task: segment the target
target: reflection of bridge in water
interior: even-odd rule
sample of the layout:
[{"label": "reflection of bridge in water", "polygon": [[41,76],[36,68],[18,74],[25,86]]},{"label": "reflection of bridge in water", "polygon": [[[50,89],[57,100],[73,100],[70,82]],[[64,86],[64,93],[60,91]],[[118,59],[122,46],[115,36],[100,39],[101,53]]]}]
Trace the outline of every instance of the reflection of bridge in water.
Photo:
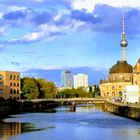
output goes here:
[{"label": "reflection of bridge in water", "polygon": [[55,98],[53,99],[40,99],[26,100],[28,99],[18,100],[19,104],[20,102],[20,107],[21,111],[32,111],[32,110],[36,111],[40,111],[44,109],[55,107],[59,105],[69,105],[74,108],[76,107],[76,104],[101,104],[105,103],[105,99],[99,98],[67,98],[63,99],[65,98],[61,98],[57,99]]}]

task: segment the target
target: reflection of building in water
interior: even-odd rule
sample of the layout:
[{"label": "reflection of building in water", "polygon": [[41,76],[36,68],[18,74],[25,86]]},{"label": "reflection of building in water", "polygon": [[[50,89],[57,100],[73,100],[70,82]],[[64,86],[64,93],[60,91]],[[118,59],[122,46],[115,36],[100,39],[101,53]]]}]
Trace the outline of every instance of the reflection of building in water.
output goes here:
[{"label": "reflection of building in water", "polygon": [[0,123],[0,127],[1,125],[0,130],[0,138],[1,140],[5,140],[9,138],[8,137],[20,134],[21,132],[21,123]]}]

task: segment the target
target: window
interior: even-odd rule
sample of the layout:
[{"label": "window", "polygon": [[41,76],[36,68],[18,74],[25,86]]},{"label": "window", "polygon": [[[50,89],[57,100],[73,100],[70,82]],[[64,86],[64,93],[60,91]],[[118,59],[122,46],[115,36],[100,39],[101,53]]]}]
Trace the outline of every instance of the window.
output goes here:
[{"label": "window", "polygon": [[0,80],[4,79],[3,78],[2,74],[1,76],[0,74]]},{"label": "window", "polygon": [[15,80],[16,76],[14,74],[13,80]]},{"label": "window", "polygon": [[12,80],[12,75],[10,75],[10,80]]},{"label": "window", "polygon": [[12,83],[10,83],[10,86],[12,86]]},{"label": "window", "polygon": [[14,88],[14,94],[16,94],[16,90]]},{"label": "window", "polygon": [[17,87],[19,87],[19,83],[17,83]]},{"label": "window", "polygon": [[19,80],[19,76],[17,76],[17,80]]},{"label": "window", "polygon": [[16,85],[16,83],[14,83],[14,88]]},{"label": "window", "polygon": [[3,94],[3,89],[0,89],[0,94]]},{"label": "window", "polygon": [[17,94],[19,94],[19,90],[17,90]]},{"label": "window", "polygon": [[10,94],[14,93],[13,92],[11,88],[10,90]]},{"label": "window", "polygon": [[0,87],[3,86],[3,82],[0,82]]}]

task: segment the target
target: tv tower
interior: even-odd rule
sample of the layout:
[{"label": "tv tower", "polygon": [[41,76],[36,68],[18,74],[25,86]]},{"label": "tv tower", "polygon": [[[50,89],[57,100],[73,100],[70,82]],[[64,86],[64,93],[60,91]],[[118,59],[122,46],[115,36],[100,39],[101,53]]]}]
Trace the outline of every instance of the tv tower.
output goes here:
[{"label": "tv tower", "polygon": [[121,40],[120,44],[122,48],[122,61],[126,61],[126,48],[128,44],[128,43],[126,39],[125,26],[125,22],[124,11],[122,8],[122,27]]}]

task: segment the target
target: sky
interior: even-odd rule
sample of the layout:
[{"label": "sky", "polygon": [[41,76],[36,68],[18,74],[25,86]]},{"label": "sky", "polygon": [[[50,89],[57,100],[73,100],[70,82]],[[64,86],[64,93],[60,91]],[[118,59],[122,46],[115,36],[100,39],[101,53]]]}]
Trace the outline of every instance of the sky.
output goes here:
[{"label": "sky", "polygon": [[19,71],[21,76],[38,77],[47,79],[55,82],[59,87],[61,84],[61,72],[64,70],[71,70],[73,74],[84,73],[89,75],[89,84],[99,83],[99,80],[105,78],[107,75],[109,68],[116,63],[116,61],[122,59],[122,51],[120,45],[122,26],[122,6],[125,14],[125,30],[128,42],[127,53],[127,60],[130,65],[135,65],[140,56],[140,1],[138,0],[67,0],[0,0],[0,70]]}]

